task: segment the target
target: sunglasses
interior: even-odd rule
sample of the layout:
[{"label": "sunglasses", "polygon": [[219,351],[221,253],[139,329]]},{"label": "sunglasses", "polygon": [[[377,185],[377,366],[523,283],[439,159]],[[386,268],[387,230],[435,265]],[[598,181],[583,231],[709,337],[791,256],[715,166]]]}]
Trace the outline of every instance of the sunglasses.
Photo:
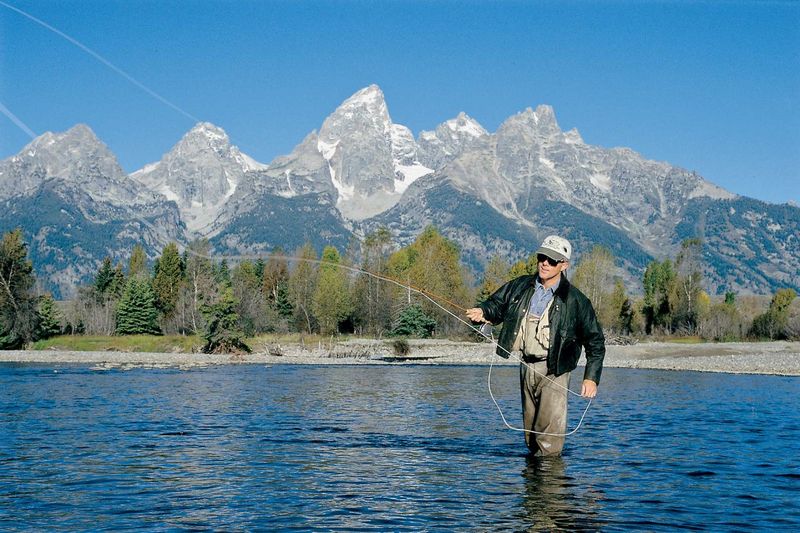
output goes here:
[{"label": "sunglasses", "polygon": [[554,267],[563,262],[564,261],[553,259],[547,256],[542,254],[538,254],[537,257],[537,261],[540,263],[545,262],[549,265],[553,267]]}]

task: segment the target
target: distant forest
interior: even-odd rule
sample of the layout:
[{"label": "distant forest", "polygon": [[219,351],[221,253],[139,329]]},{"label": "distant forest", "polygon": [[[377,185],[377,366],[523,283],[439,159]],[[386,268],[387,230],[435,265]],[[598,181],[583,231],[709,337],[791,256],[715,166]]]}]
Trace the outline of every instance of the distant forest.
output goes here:
[{"label": "distant forest", "polygon": [[[425,229],[410,246],[397,247],[388,229],[379,229],[342,251],[330,245],[319,253],[309,244],[289,252],[277,248],[265,259],[230,261],[212,257],[208,240],[196,240],[181,252],[176,242],[166,246],[151,265],[141,245],[133,247],[127,266],[104,259],[91,284],[79,287],[75,299],[59,302],[39,289],[20,229],[4,234],[0,248],[0,349],[23,348],[33,341],[59,335],[99,335],[162,334],[201,335],[207,353],[248,350],[245,339],[263,334],[296,332],[329,335],[477,338],[474,332],[454,316],[463,317],[463,309],[474,306],[515,276],[537,272],[535,255],[511,265],[498,257],[490,258],[481,279],[476,280],[462,262],[459,247],[431,226]],[[609,339],[691,337],[714,341],[800,339],[800,310],[794,289],[778,289],[770,299],[727,292],[722,299],[712,298],[703,288],[701,240],[686,239],[675,259],[650,262],[643,275],[644,295],[632,298],[614,266],[616,259],[608,249],[597,245],[568,270],[570,280],[590,298]]]}]

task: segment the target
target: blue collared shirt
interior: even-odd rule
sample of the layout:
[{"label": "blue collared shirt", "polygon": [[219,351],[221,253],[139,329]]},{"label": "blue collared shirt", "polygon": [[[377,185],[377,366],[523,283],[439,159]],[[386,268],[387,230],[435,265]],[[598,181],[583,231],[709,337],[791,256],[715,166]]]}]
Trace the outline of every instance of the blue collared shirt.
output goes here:
[{"label": "blue collared shirt", "polygon": [[533,315],[538,316],[542,316],[547,306],[553,298],[556,291],[560,283],[560,276],[557,283],[550,288],[546,288],[542,285],[537,275],[535,282],[535,291],[531,299],[528,312]]}]

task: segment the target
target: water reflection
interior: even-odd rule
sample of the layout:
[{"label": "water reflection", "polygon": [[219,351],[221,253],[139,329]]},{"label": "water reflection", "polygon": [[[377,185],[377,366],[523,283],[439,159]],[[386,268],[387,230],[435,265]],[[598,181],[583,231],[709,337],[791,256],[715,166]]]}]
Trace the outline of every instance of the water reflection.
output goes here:
[{"label": "water reflection", "polygon": [[531,532],[564,530],[569,531],[595,531],[601,528],[600,522],[595,514],[598,504],[593,494],[578,485],[575,479],[567,474],[567,467],[564,457],[538,457],[528,454],[522,476],[524,480],[525,494],[522,504],[524,514],[530,525],[526,530]]}]

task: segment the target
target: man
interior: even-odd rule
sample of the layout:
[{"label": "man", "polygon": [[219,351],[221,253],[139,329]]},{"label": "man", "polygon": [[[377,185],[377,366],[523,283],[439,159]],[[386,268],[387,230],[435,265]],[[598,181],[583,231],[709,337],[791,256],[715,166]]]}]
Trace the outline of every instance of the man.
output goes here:
[{"label": "man", "polygon": [[537,251],[537,275],[523,275],[505,284],[479,306],[466,311],[466,316],[474,322],[503,323],[498,341],[497,354],[507,359],[512,352],[521,352],[520,381],[526,444],[534,455],[559,455],[563,449],[567,418],[567,392],[570,372],[576,368],[582,349],[586,349],[586,363],[581,395],[587,398],[595,398],[605,355],[604,336],[592,305],[586,296],[569,283],[564,273],[569,265],[572,247],[566,239],[555,235],[547,237]]}]

